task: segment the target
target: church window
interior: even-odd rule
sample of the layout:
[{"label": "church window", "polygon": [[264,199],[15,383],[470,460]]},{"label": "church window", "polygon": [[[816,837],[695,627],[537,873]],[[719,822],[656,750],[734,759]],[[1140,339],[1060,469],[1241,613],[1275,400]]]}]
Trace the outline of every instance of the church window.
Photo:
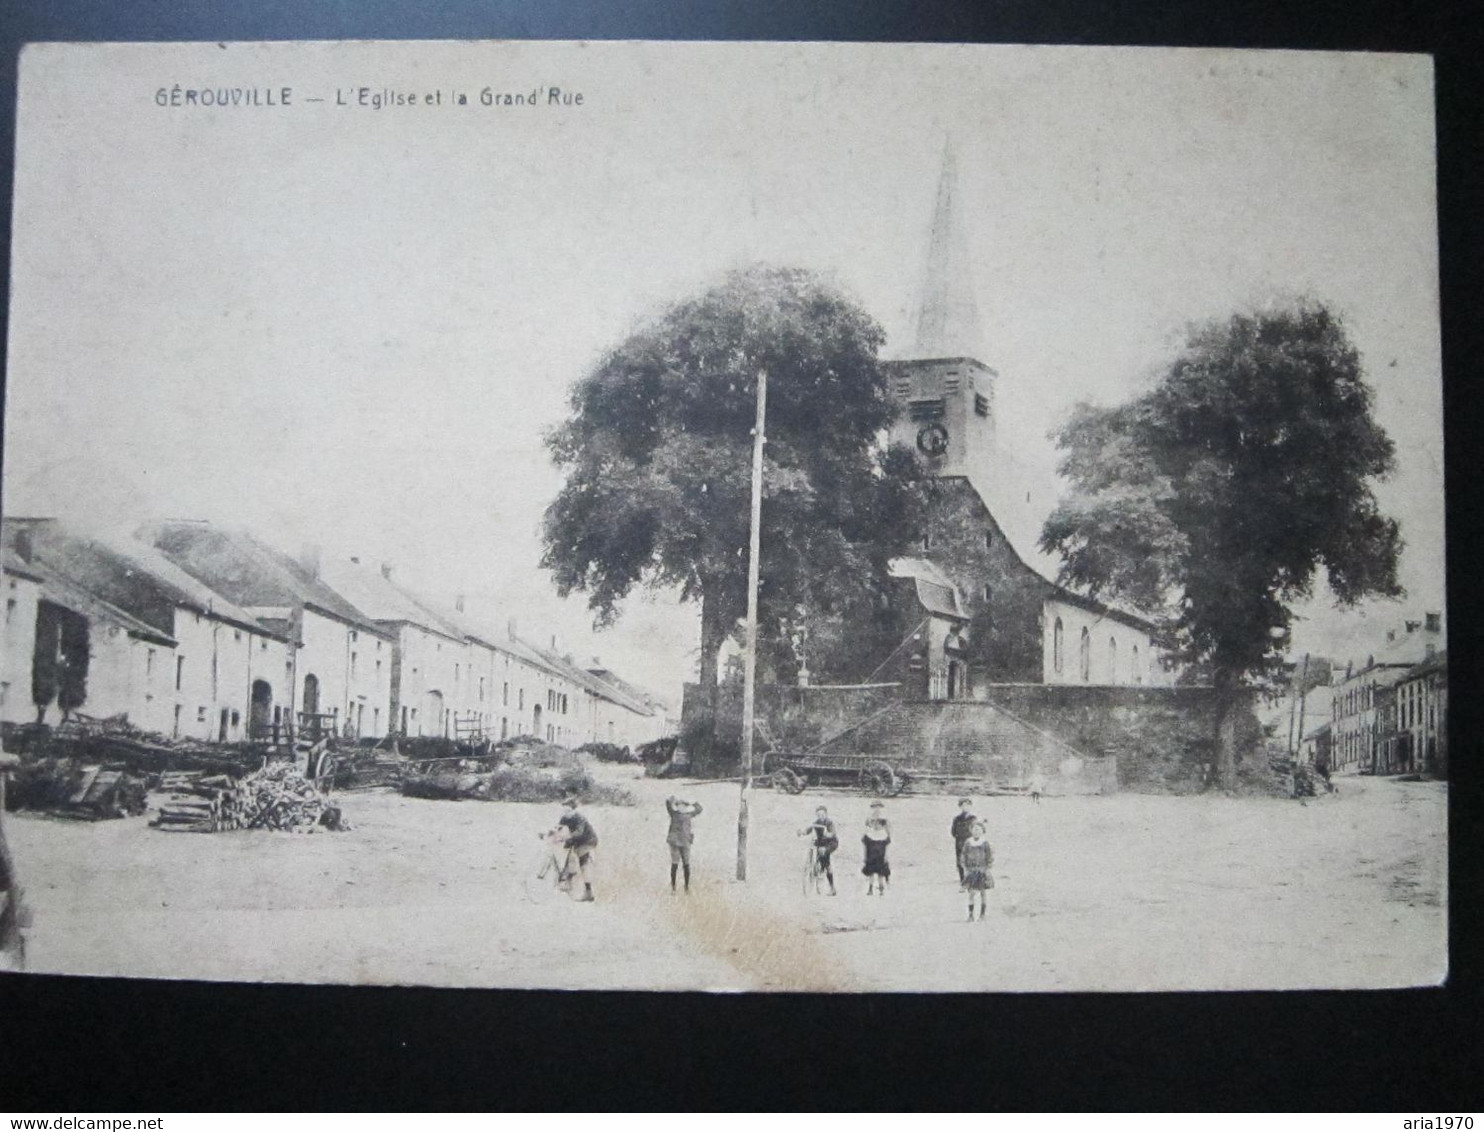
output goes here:
[{"label": "church window", "polygon": [[976,393],[974,397],[974,409],[977,415],[984,417],[989,417],[989,403],[988,399],[984,394]]},{"label": "church window", "polygon": [[1118,684],[1118,656],[1117,643],[1115,638],[1110,637],[1108,644],[1108,661],[1109,683]]},{"label": "church window", "polygon": [[1085,683],[1090,682],[1091,676],[1091,641],[1090,632],[1085,626],[1081,631],[1079,646],[1079,673],[1081,680]]},{"label": "church window", "polygon": [[1132,647],[1131,658],[1133,673],[1133,679],[1135,684],[1142,684],[1144,681],[1144,674],[1140,664],[1140,651],[1138,645],[1135,643]]},{"label": "church window", "polygon": [[994,541],[993,531],[986,530],[984,534],[984,545],[986,549],[992,549]]},{"label": "church window", "polygon": [[1064,667],[1063,652],[1063,623],[1059,617],[1055,620],[1053,632],[1053,668],[1056,673],[1061,673]]},{"label": "church window", "polygon": [[993,598],[993,587],[986,583],[982,588],[982,600],[986,603],[990,603]]}]

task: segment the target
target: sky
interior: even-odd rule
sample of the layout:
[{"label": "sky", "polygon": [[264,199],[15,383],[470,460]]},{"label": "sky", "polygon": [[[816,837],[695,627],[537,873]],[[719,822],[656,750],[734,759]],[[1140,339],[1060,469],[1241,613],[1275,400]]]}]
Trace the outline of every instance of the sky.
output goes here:
[{"label": "sky", "polygon": [[[1294,649],[1360,657],[1400,619],[1443,607],[1443,485],[1431,68],[1420,56],[1101,48],[498,42],[461,44],[45,45],[26,49],[21,68],[3,486],[4,512],[115,522],[165,515],[245,524],[290,552],[306,544],[391,562],[406,583],[516,622],[529,637],[602,662],[675,703],[697,660],[698,618],[670,594],[635,594],[616,627],[594,634],[581,596],[560,602],[539,564],[540,517],[562,482],[543,450],[544,431],[564,418],[570,385],[645,318],[731,269],[758,260],[820,270],[856,297],[887,329],[889,356],[902,356],[911,340],[943,145],[952,138],[972,269],[1007,461],[1033,498],[1024,515],[1001,517],[1018,547],[1033,560],[1035,528],[1060,493],[1049,434],[1078,400],[1113,403],[1145,390],[1191,323],[1279,297],[1310,293],[1341,311],[1376,392],[1376,415],[1398,445],[1398,474],[1376,489],[1384,509],[1403,522],[1406,600],[1337,613],[1323,593],[1303,609]],[[237,106],[184,105],[187,90],[243,90]],[[482,105],[483,89],[542,94],[538,106]],[[416,105],[360,106],[359,90],[417,95]],[[289,86],[289,105],[261,104]]]}]

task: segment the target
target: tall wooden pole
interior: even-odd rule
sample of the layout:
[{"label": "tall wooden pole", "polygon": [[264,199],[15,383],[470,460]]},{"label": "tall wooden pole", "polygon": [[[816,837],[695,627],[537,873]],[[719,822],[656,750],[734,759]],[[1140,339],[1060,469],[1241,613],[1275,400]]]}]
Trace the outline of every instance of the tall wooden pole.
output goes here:
[{"label": "tall wooden pole", "polygon": [[736,874],[739,881],[747,880],[748,801],[752,783],[757,629],[762,483],[767,381],[766,371],[758,373],[752,469],[746,632],[746,646],[744,658],[744,674],[741,765]]},{"label": "tall wooden pole", "polygon": [[1307,670],[1309,666],[1309,655],[1307,652],[1304,657],[1299,684],[1300,695],[1299,699],[1297,729],[1297,755],[1302,756],[1305,722]]}]

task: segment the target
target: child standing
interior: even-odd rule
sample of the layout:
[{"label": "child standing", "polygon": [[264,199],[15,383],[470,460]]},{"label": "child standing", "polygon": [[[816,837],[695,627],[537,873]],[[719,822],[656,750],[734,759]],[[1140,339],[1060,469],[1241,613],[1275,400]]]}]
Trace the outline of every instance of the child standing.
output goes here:
[{"label": "child standing", "polygon": [[978,893],[979,917],[981,922],[985,919],[986,891],[995,885],[989,870],[993,862],[992,849],[985,836],[985,825],[977,821],[972,828],[972,835],[964,844],[961,850],[960,861],[964,876],[964,887],[968,894],[968,920],[972,922],[974,918],[975,893]]},{"label": "child standing", "polygon": [[873,802],[862,840],[864,851],[864,862],[862,872],[868,879],[867,894],[885,894],[890,875],[890,867],[887,857],[887,849],[891,840],[890,824],[884,815],[884,803]]}]

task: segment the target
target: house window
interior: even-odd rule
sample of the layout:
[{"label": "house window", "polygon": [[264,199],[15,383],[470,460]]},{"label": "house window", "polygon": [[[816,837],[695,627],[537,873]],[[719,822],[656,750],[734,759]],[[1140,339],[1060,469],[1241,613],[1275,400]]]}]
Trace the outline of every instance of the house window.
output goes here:
[{"label": "house window", "polygon": [[1090,631],[1085,627],[1081,630],[1079,646],[1079,673],[1081,680],[1085,683],[1090,682],[1091,674],[1091,642]]},{"label": "house window", "polygon": [[260,639],[260,651],[267,651],[268,646],[268,642],[266,638],[262,638],[264,639]]},{"label": "house window", "polygon": [[479,702],[483,703],[485,698],[485,679],[482,675],[479,679],[479,689],[478,696]]},{"label": "house window", "polygon": [[349,667],[351,678],[354,679],[356,675],[357,663],[357,653],[352,651],[350,655]]},{"label": "house window", "polygon": [[234,642],[240,642],[242,638],[241,630],[234,630]]},{"label": "house window", "polygon": [[1053,631],[1053,670],[1059,674],[1063,671],[1064,665],[1063,642],[1063,621],[1058,617],[1055,621]]},{"label": "house window", "polygon": [[986,583],[982,588],[982,601],[989,604],[993,598],[993,587]]},{"label": "house window", "polygon": [[155,650],[151,648],[146,650],[146,676],[150,676],[152,672]]},{"label": "house window", "polygon": [[984,533],[984,545],[986,549],[992,549],[994,542],[994,536],[992,531],[986,530]]},{"label": "house window", "polygon": [[379,684],[382,667],[382,661],[378,658],[375,662],[375,672],[376,678]]},{"label": "house window", "polygon": [[207,709],[204,705],[198,707],[197,722],[205,722],[207,717]]},{"label": "house window", "polygon": [[16,599],[7,599],[5,615],[5,625],[11,624],[17,604]]},{"label": "house window", "polygon": [[932,540],[931,533],[924,533],[921,539],[921,549],[925,552],[931,550]]},{"label": "house window", "polygon": [[1144,673],[1140,663],[1140,651],[1138,645],[1134,643],[1131,654],[1133,671],[1133,679],[1135,684],[1142,684],[1144,681]]},{"label": "house window", "polygon": [[183,669],[185,657],[181,656],[176,657],[175,690],[181,690],[183,679]]},{"label": "house window", "polygon": [[524,689],[522,688],[518,690],[518,709],[523,711],[524,705]]},{"label": "house window", "polygon": [[236,710],[231,711],[230,723],[231,727],[235,729],[240,726],[240,712]]},{"label": "house window", "polygon": [[358,631],[352,630],[350,634],[350,639],[353,643],[358,641]]},{"label": "house window", "polygon": [[508,682],[504,682],[502,686],[502,706],[508,706],[509,696],[509,686]]},{"label": "house window", "polygon": [[503,740],[508,737],[508,717],[502,717],[500,727],[500,738]]}]

